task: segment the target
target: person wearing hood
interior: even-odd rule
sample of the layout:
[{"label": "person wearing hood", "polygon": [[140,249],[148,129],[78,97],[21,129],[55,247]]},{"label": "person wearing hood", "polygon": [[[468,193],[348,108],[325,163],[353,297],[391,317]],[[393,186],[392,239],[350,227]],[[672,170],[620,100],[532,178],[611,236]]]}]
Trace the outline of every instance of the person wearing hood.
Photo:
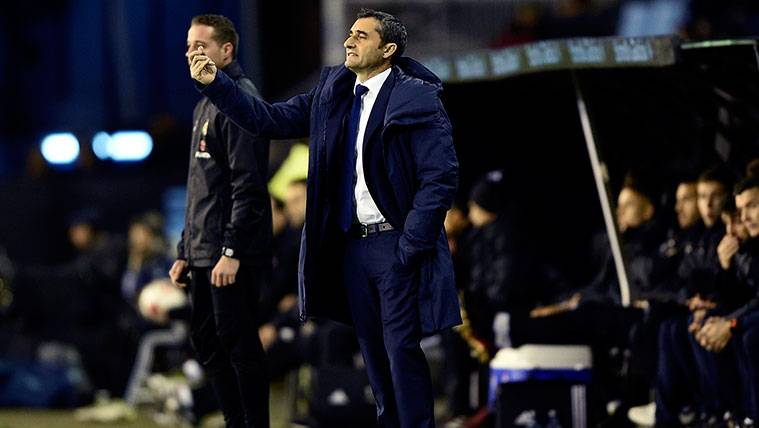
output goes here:
[{"label": "person wearing hood", "polygon": [[199,90],[227,116],[253,134],[276,139],[310,137],[306,221],[302,236],[299,269],[300,318],[323,317],[350,323],[355,327],[375,398],[379,424],[383,427],[434,427],[433,394],[428,366],[419,343],[422,337],[461,323],[451,258],[443,227],[444,218],[454,199],[458,177],[458,164],[453,145],[450,121],[440,99],[441,81],[417,61],[403,56],[407,35],[404,25],[393,15],[363,8],[349,30],[344,45],[347,57],[343,65],[324,68],[316,87],[285,102],[269,104],[244,93],[200,48],[190,53],[190,72]]}]

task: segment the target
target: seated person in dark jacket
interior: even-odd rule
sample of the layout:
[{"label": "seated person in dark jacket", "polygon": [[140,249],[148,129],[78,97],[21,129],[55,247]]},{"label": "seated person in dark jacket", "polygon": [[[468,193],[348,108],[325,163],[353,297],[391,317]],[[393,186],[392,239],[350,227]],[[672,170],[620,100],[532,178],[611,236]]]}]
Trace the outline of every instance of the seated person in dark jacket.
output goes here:
[{"label": "seated person in dark jacket", "polygon": [[68,218],[68,238],[76,254],[70,261],[56,265],[17,265],[16,292],[14,304],[24,319],[24,337],[72,345],[78,350],[94,388],[108,390],[115,395],[122,394],[125,381],[113,363],[120,354],[113,342],[119,340],[120,335],[112,333],[118,329],[118,314],[124,307],[119,290],[119,276],[123,270],[125,258],[123,240],[113,236],[104,229],[100,212],[92,207],[73,212]]},{"label": "seated person in dark jacket", "polygon": [[676,225],[667,232],[667,236],[659,249],[659,256],[662,262],[662,269],[661,273],[665,278],[669,278],[674,281],[668,289],[674,293],[669,295],[665,290],[661,290],[659,296],[661,300],[683,303],[678,300],[685,297],[677,287],[679,283],[675,280],[680,265],[685,257],[691,253],[704,232],[704,226],[698,208],[698,199],[696,179],[685,178],[678,183],[675,193],[675,207]]},{"label": "seated person in dark jacket", "polygon": [[[632,298],[638,308],[648,307],[647,299],[656,296],[657,289],[662,286],[663,280],[659,276],[661,262],[658,249],[665,238],[655,219],[655,206],[652,201],[654,193],[638,179],[629,174],[618,197],[617,220],[621,234],[622,249],[626,257],[627,265],[626,271],[631,290]],[[534,308],[530,313],[531,318],[539,318],[576,310],[589,305],[595,307],[599,303],[605,306],[620,304],[619,287],[609,241],[605,233],[599,233],[592,239],[592,259],[596,261],[597,268],[593,276],[587,284],[574,290],[570,297],[558,303]]]},{"label": "seated person in dark jacket", "polygon": [[[714,388],[705,383],[698,375],[697,354],[691,333],[698,331],[707,312],[715,307],[717,277],[720,272],[717,248],[725,236],[725,227],[719,216],[723,210],[731,180],[730,174],[723,167],[714,167],[702,173],[696,182],[697,206],[702,225],[696,224],[679,235],[684,241],[680,264],[676,270],[674,289],[678,290],[676,301],[686,310],[680,310],[662,323],[658,336],[659,353],[656,389],[656,423],[677,424],[679,413],[701,412],[708,413],[717,412],[714,404],[703,407]],[[678,187],[678,205],[683,194]],[[682,217],[678,211],[678,220]]]},{"label": "seated person in dark jacket", "polygon": [[475,333],[491,347],[493,346],[493,323],[496,312],[512,312],[523,310],[530,302],[527,285],[530,257],[527,247],[521,239],[513,217],[506,212],[503,177],[503,171],[492,171],[475,184],[470,194],[469,209],[469,217],[472,227],[466,243],[466,263],[464,299],[470,323]]},{"label": "seated person in dark jacket", "polygon": [[[736,211],[734,216],[726,219],[727,233],[718,247],[719,260],[722,270],[719,277],[719,306],[709,313],[700,329],[695,332],[695,339],[709,354],[700,351],[702,376],[709,376],[718,389],[715,393],[724,395],[732,393],[732,399],[736,400],[735,383],[725,382],[725,378],[735,380],[733,370],[738,370],[742,382],[741,401],[724,404],[736,406],[732,411],[756,420],[759,413],[756,394],[758,390],[757,363],[759,356],[759,314],[759,243],[759,179],[749,177],[737,186],[735,199]],[[730,354],[721,358],[729,361],[719,361],[719,354]],[[732,348],[726,347],[733,342]]]},{"label": "seated person in dark jacket", "polygon": [[[732,185],[732,174],[721,165],[707,170],[699,176],[697,183],[698,207],[705,229],[701,237],[697,242],[693,250],[684,259],[678,270],[678,276],[682,281],[681,286],[685,294],[684,299],[691,310],[703,314],[703,310],[709,309],[715,306],[711,300],[715,291],[716,277],[719,271],[719,263],[717,257],[717,248],[725,233],[724,225],[720,219],[722,209],[728,197],[728,192]],[[696,317],[695,321],[701,321],[700,317]],[[690,329],[698,328],[695,324]]]}]

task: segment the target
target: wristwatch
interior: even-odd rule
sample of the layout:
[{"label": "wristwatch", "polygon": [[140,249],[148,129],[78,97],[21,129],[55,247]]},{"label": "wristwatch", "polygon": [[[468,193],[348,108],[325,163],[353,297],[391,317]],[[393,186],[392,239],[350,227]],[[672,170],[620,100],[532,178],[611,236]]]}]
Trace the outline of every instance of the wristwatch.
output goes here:
[{"label": "wristwatch", "polygon": [[234,257],[235,252],[234,249],[233,249],[229,247],[222,247],[222,255],[225,256],[230,257]]}]

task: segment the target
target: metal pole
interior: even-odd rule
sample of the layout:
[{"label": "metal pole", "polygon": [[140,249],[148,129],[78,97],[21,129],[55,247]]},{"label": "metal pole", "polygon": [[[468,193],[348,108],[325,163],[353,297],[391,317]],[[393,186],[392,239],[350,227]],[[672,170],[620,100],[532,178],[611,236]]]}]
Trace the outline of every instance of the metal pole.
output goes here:
[{"label": "metal pole", "polygon": [[343,43],[346,37],[346,33],[353,21],[348,22],[347,15],[347,7],[348,5],[346,0],[325,0],[321,2],[321,12],[322,32],[321,36],[322,44],[322,66],[341,64],[345,59],[345,50],[343,47]]},{"label": "metal pole", "polygon": [[571,72],[576,95],[578,112],[581,123],[596,185],[597,192],[602,209],[605,225],[611,248],[619,283],[621,302],[622,306],[627,307],[630,303],[630,289],[620,244],[610,204],[610,195],[607,187],[605,183],[589,116],[586,107],[583,94],[576,73],[573,69]]}]

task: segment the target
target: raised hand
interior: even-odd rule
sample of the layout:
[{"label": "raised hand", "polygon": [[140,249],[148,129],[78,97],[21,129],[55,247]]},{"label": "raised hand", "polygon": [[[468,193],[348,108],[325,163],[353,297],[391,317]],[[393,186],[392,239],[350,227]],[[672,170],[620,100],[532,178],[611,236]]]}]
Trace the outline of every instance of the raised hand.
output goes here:
[{"label": "raised hand", "polygon": [[190,73],[192,78],[202,84],[207,85],[211,83],[216,78],[217,68],[214,62],[207,56],[203,53],[203,49],[201,46],[199,49],[189,52],[187,55],[190,68]]},{"label": "raised hand", "polygon": [[740,247],[740,242],[735,236],[727,234],[724,237],[718,245],[717,250],[719,261],[721,266],[724,270],[728,270],[730,267],[731,261],[733,257],[738,251]]}]

